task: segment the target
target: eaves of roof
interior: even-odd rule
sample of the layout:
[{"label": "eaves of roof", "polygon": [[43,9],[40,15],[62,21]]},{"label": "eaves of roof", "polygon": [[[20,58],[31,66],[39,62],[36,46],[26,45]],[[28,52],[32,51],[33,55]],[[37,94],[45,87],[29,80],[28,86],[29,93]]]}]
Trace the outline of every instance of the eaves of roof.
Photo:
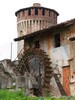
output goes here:
[{"label": "eaves of roof", "polygon": [[75,18],[70,20],[57,24],[45,29],[31,33],[20,37],[14,39],[14,41],[18,41],[23,40],[27,38],[30,38],[34,36],[44,34],[48,32],[53,32],[57,29],[64,28],[73,24],[75,24]]}]

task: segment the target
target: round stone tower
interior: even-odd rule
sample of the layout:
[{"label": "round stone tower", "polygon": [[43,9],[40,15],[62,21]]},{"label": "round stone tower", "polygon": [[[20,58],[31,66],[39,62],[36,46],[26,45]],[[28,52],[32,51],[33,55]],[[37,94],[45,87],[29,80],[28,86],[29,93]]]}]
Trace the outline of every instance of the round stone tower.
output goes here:
[{"label": "round stone tower", "polygon": [[[17,18],[17,27],[18,37],[32,33],[36,31],[44,29],[56,24],[57,24],[57,16],[59,15],[58,12],[55,11],[55,10],[47,8],[40,6],[42,5],[38,3],[34,3],[33,6],[26,8],[21,9],[16,12],[15,13],[15,14]],[[20,51],[23,47],[22,48],[23,44],[23,41],[20,41],[18,44],[18,54]]]}]

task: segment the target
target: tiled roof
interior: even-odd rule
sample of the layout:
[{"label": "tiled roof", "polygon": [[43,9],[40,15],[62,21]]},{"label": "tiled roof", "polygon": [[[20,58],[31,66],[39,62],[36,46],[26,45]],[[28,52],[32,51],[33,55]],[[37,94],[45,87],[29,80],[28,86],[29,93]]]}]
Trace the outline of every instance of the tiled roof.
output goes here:
[{"label": "tiled roof", "polygon": [[74,19],[68,20],[64,22],[57,24],[45,29],[31,33],[20,37],[14,39],[14,41],[18,41],[28,38],[38,35],[44,34],[48,32],[46,31],[51,32],[52,32],[59,28],[63,28],[62,27],[64,28],[71,25],[75,24],[75,17]]}]

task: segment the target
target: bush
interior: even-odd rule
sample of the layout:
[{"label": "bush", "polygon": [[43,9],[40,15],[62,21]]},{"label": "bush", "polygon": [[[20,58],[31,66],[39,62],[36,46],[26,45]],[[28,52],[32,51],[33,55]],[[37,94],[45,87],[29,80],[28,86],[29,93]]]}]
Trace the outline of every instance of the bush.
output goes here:
[{"label": "bush", "polygon": [[[0,91],[0,100],[21,100],[25,100],[23,93],[24,92],[18,91],[14,92],[14,91],[0,90]],[[22,99],[22,98],[23,98],[24,99]]]}]

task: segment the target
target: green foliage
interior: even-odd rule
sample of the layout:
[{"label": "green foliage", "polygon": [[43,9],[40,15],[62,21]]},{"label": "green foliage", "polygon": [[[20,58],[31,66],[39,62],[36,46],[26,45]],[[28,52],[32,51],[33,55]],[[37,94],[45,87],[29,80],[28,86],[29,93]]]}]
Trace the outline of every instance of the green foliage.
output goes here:
[{"label": "green foliage", "polygon": [[[38,97],[26,96],[22,93],[24,92],[20,90],[21,91],[12,91],[4,90],[0,90],[0,100],[68,100],[68,97],[64,96],[64,97],[57,98],[53,97],[40,97],[42,98]],[[75,99],[74,95],[72,98]]]},{"label": "green foliage", "polygon": [[50,97],[50,91],[48,90],[47,89],[45,95],[46,93],[46,97]]},{"label": "green foliage", "polygon": [[60,100],[67,100],[68,97],[64,96],[60,97]]},{"label": "green foliage", "polygon": [[2,90],[0,92],[0,100],[25,100],[23,93],[20,91],[15,91],[17,92],[12,91]]}]

